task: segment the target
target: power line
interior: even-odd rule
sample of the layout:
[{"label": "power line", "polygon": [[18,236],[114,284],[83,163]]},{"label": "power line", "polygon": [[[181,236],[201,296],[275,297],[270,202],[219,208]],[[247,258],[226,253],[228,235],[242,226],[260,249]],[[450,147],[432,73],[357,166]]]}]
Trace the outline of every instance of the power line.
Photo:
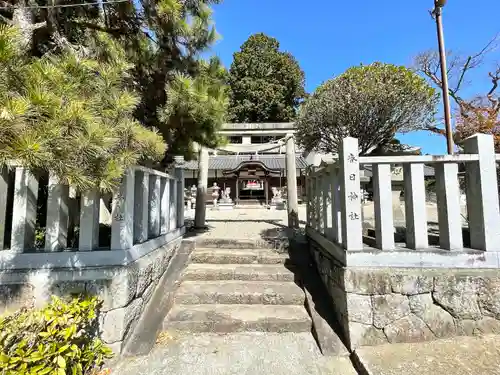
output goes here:
[{"label": "power line", "polygon": [[130,2],[130,0],[111,0],[107,1],[100,1],[84,3],[70,4],[48,5],[26,6],[26,7],[4,6],[0,7],[0,9],[5,9],[9,10],[14,9],[40,9],[45,8],[43,9],[52,8],[62,8],[82,6],[95,5],[107,4],[116,3]]}]

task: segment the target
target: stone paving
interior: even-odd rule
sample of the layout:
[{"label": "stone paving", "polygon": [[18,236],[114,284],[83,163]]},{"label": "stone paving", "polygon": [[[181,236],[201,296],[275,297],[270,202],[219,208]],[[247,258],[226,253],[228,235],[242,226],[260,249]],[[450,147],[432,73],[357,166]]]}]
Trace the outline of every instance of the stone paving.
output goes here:
[{"label": "stone paving", "polygon": [[488,335],[476,337],[457,337],[449,339],[419,343],[403,344],[389,344],[373,347],[364,347],[355,351],[367,371],[367,375],[412,375],[435,374],[458,375],[500,375],[500,335]]},{"label": "stone paving", "polygon": [[[209,230],[202,234],[202,237],[223,239],[227,238],[234,239],[250,239],[255,240],[264,237],[270,237],[285,236],[285,229],[287,225],[287,210],[270,210],[263,208],[236,208],[232,210],[214,210],[208,207],[207,212],[206,219]],[[299,205],[299,218],[302,229],[305,225],[306,215],[306,205]],[[194,215],[194,210],[186,211],[186,219],[193,219]]]},{"label": "stone paving", "polygon": [[148,356],[126,359],[113,369],[113,374],[129,375],[270,375],[357,375],[348,357],[325,357],[321,354],[313,337],[310,333],[235,333],[226,335],[210,334],[190,334],[174,337],[167,337],[165,343],[158,344]]},{"label": "stone paving", "polygon": [[[206,218],[209,230],[202,234],[202,237],[224,239],[224,238],[239,239],[259,239],[263,237],[269,237],[286,236],[285,231],[288,222],[286,210],[270,210],[263,208],[251,208],[239,207],[232,210],[214,210],[208,206]],[[438,221],[437,205],[430,203],[426,205],[427,211],[427,219],[429,223],[429,230],[432,232]],[[363,213],[364,221],[370,226],[374,227],[374,216],[373,201],[363,205]],[[306,214],[306,205],[299,205],[299,219],[301,228],[305,228]],[[187,210],[185,215],[187,220],[194,220],[194,210]],[[465,220],[466,210],[465,205],[461,209],[464,216],[463,221],[463,226],[467,225]],[[401,204],[401,212],[404,213],[404,204]]]}]

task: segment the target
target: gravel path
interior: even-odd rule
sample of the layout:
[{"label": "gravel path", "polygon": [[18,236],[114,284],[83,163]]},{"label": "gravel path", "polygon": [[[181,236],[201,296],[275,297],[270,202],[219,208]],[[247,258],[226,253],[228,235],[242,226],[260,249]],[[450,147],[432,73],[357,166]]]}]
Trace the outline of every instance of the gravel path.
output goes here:
[{"label": "gravel path", "polygon": [[111,370],[113,374],[130,375],[261,375],[357,375],[348,357],[329,358],[322,356],[311,334],[307,333],[285,333],[281,334],[267,333],[240,333],[224,335],[210,334],[187,335],[162,338],[167,342],[163,344],[158,344],[148,356],[125,359]]}]

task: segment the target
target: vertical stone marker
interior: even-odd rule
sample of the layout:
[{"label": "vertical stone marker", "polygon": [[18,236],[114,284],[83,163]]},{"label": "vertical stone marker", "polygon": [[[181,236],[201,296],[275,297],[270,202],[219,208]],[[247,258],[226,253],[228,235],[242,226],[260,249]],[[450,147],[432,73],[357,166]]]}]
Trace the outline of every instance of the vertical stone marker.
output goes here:
[{"label": "vertical stone marker", "polygon": [[376,244],[378,249],[387,250],[391,250],[395,248],[394,235],[393,207],[391,185],[392,181],[391,164],[375,164],[373,167],[373,183],[374,199],[375,221]]},{"label": "vertical stone marker", "polygon": [[154,174],[150,174],[149,185],[149,203],[148,207],[149,211],[149,221],[148,228],[149,238],[155,238],[159,236],[160,232],[160,226],[161,204],[160,199],[161,181],[160,176]]},{"label": "vertical stone marker", "polygon": [[0,167],[0,251],[4,249],[6,240],[5,235],[6,218],[7,210],[8,186],[8,179],[9,175],[8,172],[7,167]]},{"label": "vertical stone marker", "polygon": [[333,232],[332,209],[332,169],[330,164],[325,170],[325,174],[323,180],[323,213],[324,219],[325,235],[330,241],[334,241]]},{"label": "vertical stone marker", "polygon": [[408,248],[415,249],[423,249],[428,248],[428,232],[427,228],[426,197],[424,177],[424,164],[420,163],[413,163],[411,164],[405,164],[403,168],[404,177],[405,195],[406,237],[406,244]]},{"label": "vertical stone marker", "polygon": [[460,206],[460,192],[458,180],[458,164],[454,163],[442,163],[435,166],[437,202],[438,213],[439,231],[440,244],[441,248],[449,250],[463,250],[462,227],[462,220]]},{"label": "vertical stone marker", "polygon": [[312,180],[310,176],[309,175],[310,171],[308,169],[305,181],[306,183],[305,188],[306,186],[306,197],[307,201],[306,202],[306,221],[309,226],[311,224],[312,214],[312,206],[311,208],[312,200],[312,191],[311,186]]},{"label": "vertical stone marker", "polygon": [[[310,226],[315,230],[317,230],[318,225],[317,214],[317,179],[315,175],[310,177],[310,207],[311,215]],[[314,169],[313,169],[312,173],[315,173]]]},{"label": "vertical stone marker", "polygon": [[27,249],[32,249],[35,245],[35,229],[37,209],[38,187],[38,180],[27,168],[17,167],[15,171],[14,200],[12,223],[11,248],[12,252],[22,252]]},{"label": "vertical stone marker", "polygon": [[47,212],[45,242],[45,251],[55,251],[63,249],[67,247],[67,243],[69,216],[69,186],[61,184],[56,176],[51,174],[49,178],[48,187]]},{"label": "vertical stone marker", "polygon": [[170,179],[162,176],[161,181],[161,187],[160,191],[161,207],[160,211],[161,211],[160,233],[163,234],[167,233],[169,231],[170,221]]},{"label": "vertical stone marker", "polygon": [[339,164],[332,165],[331,181],[332,179],[332,207],[331,205],[332,214],[333,239],[336,243],[341,244],[342,242],[342,214],[341,205],[342,207],[341,198],[340,175]]},{"label": "vertical stone marker", "polygon": [[133,242],[134,222],[133,224],[134,217],[133,213],[134,209],[134,192],[135,182],[134,169],[130,168],[125,173],[118,189],[114,194],[112,204],[111,244],[111,250],[126,250],[132,248]]},{"label": "vertical stone marker", "polygon": [[205,203],[207,192],[208,175],[209,159],[208,150],[205,148],[200,146],[199,155],[199,170],[196,200],[195,213],[195,228],[201,229],[206,227],[206,223],[206,201]]},{"label": "vertical stone marker", "polygon": [[476,162],[466,163],[467,185],[467,207],[469,218],[469,223],[471,247],[474,249],[496,251],[500,250],[500,219],[497,174],[493,137],[485,134],[477,134],[467,139],[464,143],[464,149],[466,153],[479,155],[479,160]]},{"label": "vertical stone marker", "polygon": [[295,146],[294,139],[292,135],[287,135],[286,146],[286,166],[287,188],[287,200],[288,222],[288,228],[299,228],[298,203],[297,191],[296,168]]},{"label": "vertical stone marker", "polygon": [[169,211],[170,215],[169,222],[169,230],[173,230],[176,228],[177,224],[177,189],[178,187],[177,182],[174,178],[169,180],[170,184],[170,196],[169,203],[170,207]]},{"label": "vertical stone marker", "polygon": [[148,219],[149,213],[148,209],[149,189],[149,173],[147,172],[137,170],[135,173],[134,206],[134,243],[141,243],[148,240]]},{"label": "vertical stone marker", "polygon": [[359,161],[358,140],[351,137],[343,138],[340,150],[340,170],[341,192],[342,226],[342,243],[345,250],[352,251],[358,251],[363,249],[362,230],[361,199],[359,169]]},{"label": "vertical stone marker", "polygon": [[176,228],[180,228],[184,226],[184,191],[185,187],[184,170],[182,166],[184,159],[183,157],[176,157],[177,162],[178,164],[175,169],[174,174],[177,179],[177,188],[176,197],[177,201],[176,203],[177,207],[177,211],[176,218],[177,219]]},{"label": "vertical stone marker", "polygon": [[81,197],[80,222],[79,245],[79,250],[86,251],[93,250],[97,248],[99,244],[99,219],[100,193],[96,188],[88,191],[82,192]]},{"label": "vertical stone marker", "polygon": [[316,230],[323,235],[325,227],[324,225],[323,206],[323,181],[325,177],[322,170],[316,177],[316,191],[315,195],[316,207],[317,226]]}]

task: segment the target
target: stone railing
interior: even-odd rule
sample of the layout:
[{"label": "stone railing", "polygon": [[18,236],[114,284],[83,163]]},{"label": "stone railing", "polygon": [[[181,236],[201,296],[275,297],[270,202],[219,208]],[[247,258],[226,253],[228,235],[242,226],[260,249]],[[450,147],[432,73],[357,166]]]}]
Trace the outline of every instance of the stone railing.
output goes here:
[{"label": "stone railing", "polygon": [[[426,203],[426,190],[424,180],[424,164],[432,165],[435,169],[439,234],[439,248],[450,251],[471,250],[500,251],[500,216],[495,155],[491,136],[480,134],[465,141],[465,154],[438,156],[363,157],[358,155],[358,144],[356,139],[350,138],[344,139],[338,161],[310,173],[307,178],[307,189],[308,203],[307,226],[346,251],[360,251],[368,248],[363,242],[362,211],[359,170],[361,165],[371,165],[373,172],[374,211],[375,221],[375,248],[385,251],[399,249],[395,243],[393,214],[394,210],[394,199],[391,186],[392,179],[391,166],[397,164],[403,166],[405,221],[406,219],[406,244],[403,248],[417,250],[429,249]],[[466,194],[470,241],[469,247],[464,248],[458,172],[458,164],[465,164],[467,184]]]},{"label": "stone railing", "polygon": [[[156,290],[162,276],[177,253],[184,233],[184,172],[182,168],[175,168],[172,174],[137,166],[127,170],[118,189],[108,196],[96,190],[77,193],[68,186],[62,185],[54,178],[37,178],[26,169],[19,167],[2,170],[0,181],[0,245],[0,305],[0,312],[10,311],[25,305],[39,305],[47,301],[52,294],[64,296],[82,293],[98,295],[104,301],[101,318],[102,338],[118,352]],[[46,203],[40,201],[46,197]]]},{"label": "stone railing", "polygon": [[[307,221],[306,230],[311,252],[324,285],[331,298],[331,307],[337,319],[339,334],[348,348],[355,351],[358,347],[390,343],[423,341],[452,336],[494,333],[500,330],[500,306],[497,302],[500,297],[500,215],[496,164],[499,156],[495,155],[492,136],[479,134],[466,140],[464,154],[440,156],[365,157],[358,155],[358,141],[352,138],[344,138],[338,160],[309,172],[307,178]],[[360,165],[372,165],[374,223],[370,221],[370,228],[363,227],[364,220],[360,189]],[[395,228],[394,211],[401,210],[398,193],[396,202],[391,185],[391,169],[394,164],[401,165],[404,191],[404,236],[400,237]],[[424,177],[424,164],[435,168],[437,206],[426,204]],[[459,165],[465,169],[466,225],[462,217],[458,176]],[[431,207],[437,210],[438,238],[430,236],[427,215]]]}]

